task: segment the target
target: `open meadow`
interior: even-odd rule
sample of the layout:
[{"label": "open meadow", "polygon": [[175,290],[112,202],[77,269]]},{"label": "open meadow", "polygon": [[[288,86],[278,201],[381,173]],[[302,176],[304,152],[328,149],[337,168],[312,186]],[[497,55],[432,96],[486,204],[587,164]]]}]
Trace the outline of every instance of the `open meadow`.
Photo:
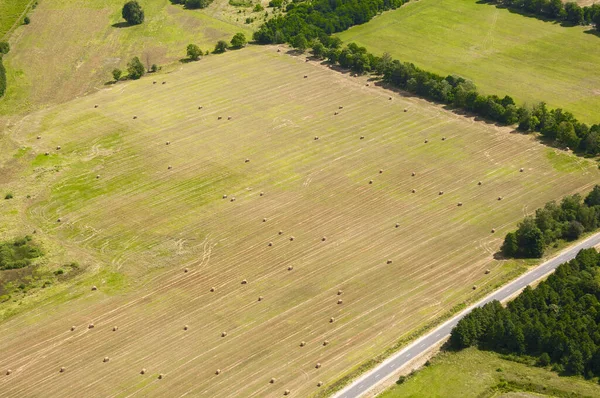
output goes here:
[{"label": "open meadow", "polygon": [[446,75],[455,74],[471,80],[486,94],[510,95],[519,103],[533,103],[545,101],[552,107],[561,107],[571,112],[582,121],[591,124],[600,122],[600,94],[600,53],[596,50],[600,44],[600,37],[587,31],[592,27],[562,27],[559,23],[541,21],[473,0],[425,0],[407,4],[399,9],[381,14],[366,24],[355,26],[337,35],[345,42],[355,42],[377,55],[387,52],[404,62],[411,62],[426,70]]},{"label": "open meadow", "polygon": [[591,189],[600,176],[596,163],[544,146],[531,137],[459,116],[419,99],[402,96],[313,62],[277,51],[276,47],[251,47],[184,65],[179,70],[116,84],[94,94],[30,114],[7,128],[3,140],[2,187],[15,195],[1,204],[2,233],[31,233],[47,252],[56,252],[86,268],[88,273],[66,289],[48,288],[46,299],[0,323],[0,396],[169,396],[244,397],[309,396],[318,393],[365,361],[385,351],[404,336],[515,273],[515,263],[493,259],[504,236],[525,215],[550,200]]}]

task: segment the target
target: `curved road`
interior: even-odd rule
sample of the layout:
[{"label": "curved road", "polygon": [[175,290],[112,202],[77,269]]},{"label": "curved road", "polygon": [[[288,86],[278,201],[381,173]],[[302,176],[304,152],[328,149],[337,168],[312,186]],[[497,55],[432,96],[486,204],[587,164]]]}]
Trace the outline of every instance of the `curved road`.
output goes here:
[{"label": "curved road", "polygon": [[567,249],[552,259],[536,267],[463,311],[406,347],[334,395],[334,398],[357,398],[361,396],[416,357],[422,354],[449,336],[451,331],[457,323],[461,319],[473,309],[494,300],[503,301],[530,284],[554,271],[559,265],[574,258],[581,249],[594,247],[600,244],[600,233],[596,233],[583,241]]}]

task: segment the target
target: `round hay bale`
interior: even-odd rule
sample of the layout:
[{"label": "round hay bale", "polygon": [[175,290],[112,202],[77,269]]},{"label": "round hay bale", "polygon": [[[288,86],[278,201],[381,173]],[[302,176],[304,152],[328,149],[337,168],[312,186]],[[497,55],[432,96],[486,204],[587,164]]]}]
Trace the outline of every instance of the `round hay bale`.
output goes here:
[{"label": "round hay bale", "polygon": [[184,271],[184,273],[187,273],[189,271],[188,268],[185,268]]},{"label": "round hay bale", "polygon": [[424,143],[428,143],[428,139],[426,139],[425,138]]},{"label": "round hay bale", "polygon": [[472,290],[476,290],[477,288],[476,284],[475,286],[474,284],[472,287]]},{"label": "round hay bale", "polygon": [[500,201],[503,199],[500,195],[497,200]]},{"label": "round hay bale", "polygon": [[338,289],[337,295],[342,295],[343,291],[340,289],[339,291]]},{"label": "round hay bale", "polygon": [[439,191],[439,195],[443,195],[444,193],[444,191]]},{"label": "round hay bale", "polygon": [[100,177],[100,175],[96,175],[96,179],[99,179]]},{"label": "round hay bale", "polygon": [[305,80],[307,77],[308,79],[308,75],[304,75]]},{"label": "round hay bale", "polygon": [[163,81],[162,83],[163,85],[166,84],[166,81]]},{"label": "round hay bale", "polygon": [[77,326],[72,325],[74,326],[71,326],[70,330],[73,331],[75,331],[76,327]]},{"label": "round hay bale", "polygon": [[389,264],[393,263],[392,262],[391,258],[390,260],[389,258],[386,263]]},{"label": "round hay bale", "polygon": [[290,394],[290,390],[285,390],[284,392],[284,396],[285,394],[286,396]]},{"label": "round hay bale", "polygon": [[259,195],[260,196],[264,196],[264,192],[260,192]]},{"label": "round hay bale", "polygon": [[230,116],[228,116],[228,120],[231,120],[233,118]]},{"label": "round hay bale", "polygon": [[187,326],[189,325],[185,325],[183,328],[184,331],[187,331],[189,327]]},{"label": "round hay bale", "polygon": [[45,152],[45,156],[49,156],[49,152]]},{"label": "round hay bale", "polygon": [[342,299],[338,299],[337,304],[342,304],[343,302],[343,300]]},{"label": "round hay bale", "polygon": [[382,174],[383,173],[383,169],[380,169],[379,172],[379,174]]},{"label": "round hay bale", "polygon": [[262,302],[264,298],[262,297],[264,296],[259,296],[258,299],[259,303],[261,300]]},{"label": "round hay bale", "polygon": [[281,49],[277,49],[277,52],[280,53],[281,51]]},{"label": "round hay bale", "polygon": [[113,326],[113,327],[112,331],[114,332],[118,330],[118,327],[117,326]]},{"label": "round hay bale", "polygon": [[91,323],[88,325],[88,329],[93,329],[94,328],[94,324],[92,323]]},{"label": "round hay bale", "polygon": [[233,197],[229,200],[232,202],[234,202],[236,199],[237,198]]},{"label": "round hay bale", "polygon": [[339,109],[343,109],[343,105],[342,107],[340,104]]},{"label": "round hay bale", "polygon": [[226,337],[227,336],[227,332],[223,331],[221,335],[221,337]]},{"label": "round hay bale", "polygon": [[495,233],[497,231],[494,229],[495,228],[491,229],[491,233]]},{"label": "round hay bale", "polygon": [[335,113],[334,111],[334,115],[338,115],[338,114],[337,110]]},{"label": "round hay bale", "polygon": [[267,218],[263,218],[262,221],[265,222],[267,221]]},{"label": "round hay bale", "polygon": [[137,119],[137,116],[134,115],[133,118],[134,120]]},{"label": "round hay bale", "polygon": [[66,370],[66,368],[65,367],[61,367],[59,371],[60,373],[64,373]]},{"label": "round hay bale", "polygon": [[327,239],[324,235],[321,239],[322,242],[325,242]]},{"label": "round hay bale", "polygon": [[283,231],[281,230],[279,230],[278,235],[282,235],[283,233]]},{"label": "round hay bale", "polygon": [[97,287],[96,286],[92,286],[91,289],[92,291],[96,291],[97,289]]},{"label": "round hay bale", "polygon": [[229,195],[225,194],[221,197],[224,199],[226,199],[228,196]]},{"label": "round hay bale", "polygon": [[305,62],[309,62],[310,60],[309,59],[305,59]]},{"label": "round hay bale", "polygon": [[210,292],[215,292],[216,290],[216,288],[215,287],[211,287],[210,290]]},{"label": "round hay bale", "polygon": [[327,341],[326,339],[323,343],[323,346],[327,346],[329,343],[328,339]]},{"label": "round hay bale", "polygon": [[411,174],[411,176],[414,176],[412,177],[416,176],[416,172],[413,171]]},{"label": "round hay bale", "polygon": [[520,168],[519,172],[520,170],[520,172],[524,172],[524,168]]},{"label": "round hay bale", "polygon": [[486,269],[485,272],[485,274],[489,274],[491,272],[490,269]]},{"label": "round hay bale", "polygon": [[458,202],[457,206],[459,206],[459,207],[463,205],[463,203],[462,202]]},{"label": "round hay bale", "polygon": [[109,357],[104,357],[103,361],[104,363],[109,362]]},{"label": "round hay bale", "polygon": [[41,136],[38,135],[37,138],[39,141],[41,138]]},{"label": "round hay bale", "polygon": [[170,165],[168,165],[168,170],[171,170],[172,168],[172,166]]},{"label": "round hay bale", "polygon": [[412,193],[416,193],[416,189],[412,189]]},{"label": "round hay bale", "polygon": [[270,247],[272,247],[273,246],[273,242],[269,242],[268,245]]},{"label": "round hay bale", "polygon": [[446,140],[446,137],[442,137],[441,140],[444,141]]},{"label": "round hay bale", "polygon": [[404,112],[408,112],[408,109],[406,108],[405,107]]},{"label": "round hay bale", "polygon": [[306,344],[306,342],[305,341],[301,341],[300,346],[300,347],[304,347]]},{"label": "round hay bale", "polygon": [[317,387],[321,387],[323,384],[323,382],[322,381],[318,381],[317,386]]},{"label": "round hay bale", "polygon": [[57,221],[58,222],[60,223],[61,222],[61,218],[58,218]]},{"label": "round hay bale", "polygon": [[276,378],[271,378],[269,382],[270,384],[274,384],[276,382]]},{"label": "round hay bale", "polygon": [[219,370],[218,368],[215,372],[215,375],[219,375],[221,372],[220,368]]},{"label": "round hay bale", "polygon": [[293,266],[291,265],[287,267],[288,272],[289,271],[292,271],[293,270]]},{"label": "round hay bale", "polygon": [[315,142],[317,140],[319,140],[319,138],[320,137],[316,136],[314,138]]},{"label": "round hay bale", "polygon": [[218,120],[221,120],[222,118],[222,116],[218,116]]},{"label": "round hay bale", "polygon": [[478,181],[478,185],[481,186],[482,185],[482,181]]},{"label": "round hay bale", "polygon": [[6,375],[11,375],[12,371],[13,370],[9,369],[6,371]]},{"label": "round hay bale", "polygon": [[142,368],[140,372],[141,375],[144,375],[146,373],[146,369],[144,368]]},{"label": "round hay bale", "polygon": [[399,228],[400,224],[398,223],[396,223],[395,226],[395,228]]},{"label": "round hay bale", "polygon": [[199,110],[203,109],[203,106],[199,106],[198,109]]},{"label": "round hay bale", "polygon": [[158,82],[154,81],[153,80],[153,84],[156,84]]},{"label": "round hay bale", "polygon": [[334,316],[333,318],[332,316],[329,321],[331,323],[333,323],[335,320]]},{"label": "round hay bale", "polygon": [[245,163],[249,163],[250,161],[250,159],[246,158],[245,161]]},{"label": "round hay bale", "polygon": [[170,145],[170,141],[166,141],[166,145]]},{"label": "round hay bale", "polygon": [[96,104],[95,103],[94,108],[98,108],[98,105]]},{"label": "round hay bale", "polygon": [[294,239],[294,236],[290,236],[289,240],[292,241],[294,241],[295,237]]},{"label": "round hay bale", "polygon": [[61,146],[57,146],[56,149],[56,150],[60,150],[61,148]]},{"label": "round hay bale", "polygon": [[392,100],[392,97],[390,95],[389,100]]},{"label": "round hay bale", "polygon": [[316,370],[317,369],[321,368],[321,363],[317,363],[315,366]]},{"label": "round hay bale", "polygon": [[158,377],[159,381],[160,380],[164,378],[164,375],[163,374],[159,374]]},{"label": "round hay bale", "polygon": [[360,140],[363,140],[365,137],[364,136],[360,136]]},{"label": "round hay bale", "polygon": [[241,281],[241,285],[242,283],[243,285],[248,283],[246,279],[244,279]]},{"label": "round hay bale", "polygon": [[373,184],[373,180],[369,180],[369,184]]}]

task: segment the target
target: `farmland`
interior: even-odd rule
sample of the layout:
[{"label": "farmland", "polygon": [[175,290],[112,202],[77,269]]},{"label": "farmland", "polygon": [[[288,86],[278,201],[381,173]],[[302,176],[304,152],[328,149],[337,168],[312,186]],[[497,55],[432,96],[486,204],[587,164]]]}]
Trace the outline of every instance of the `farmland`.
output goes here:
[{"label": "farmland", "polygon": [[180,6],[173,5],[167,0],[152,0],[144,2],[145,24],[136,26],[126,26],[121,16],[122,0],[52,0],[41,2],[31,14],[31,24],[19,27],[10,38],[12,51],[5,59],[8,77],[8,90],[6,96],[0,104],[0,115],[28,112],[49,103],[59,103],[101,89],[110,79],[113,68],[124,68],[132,56],[139,56],[144,63],[163,65],[172,64],[185,56],[185,48],[190,43],[197,43],[204,51],[212,50],[218,40],[229,40],[237,32],[251,33],[241,20],[237,22],[236,10],[230,6],[225,7],[226,0],[216,0],[207,10],[185,10]]},{"label": "farmland", "polygon": [[281,396],[287,388],[293,396],[309,396],[324,388],[366,360],[384,351],[405,335],[514,273],[518,264],[493,259],[503,237],[525,213],[563,195],[590,189],[600,175],[594,163],[542,145],[532,138],[459,116],[415,98],[403,97],[318,64],[279,52],[273,47],[252,47],[185,65],[181,69],[115,85],[93,94],[28,115],[5,130],[13,152],[4,152],[4,187],[15,196],[1,208],[4,232],[37,230],[35,238],[61,261],[77,259],[88,271],[67,290],[50,289],[36,307],[0,323],[0,369],[12,369],[12,375],[0,377],[0,396],[73,395],[199,395],[215,397]]},{"label": "farmland", "polygon": [[433,397],[548,397],[567,396],[592,397],[600,395],[600,387],[597,383],[576,377],[562,377],[551,371],[504,359],[496,353],[481,351],[474,349],[467,349],[457,353],[447,352],[442,353],[431,361],[431,365],[420,370],[414,377],[410,377],[405,383],[393,387],[380,397],[385,398],[418,397],[424,396]]},{"label": "farmland", "polygon": [[558,24],[530,18],[488,4],[478,4],[476,0],[430,0],[411,3],[397,10],[384,13],[365,24],[356,26],[338,35],[344,42],[355,42],[378,55],[388,52],[394,57],[440,74],[456,74],[472,80],[485,94],[511,95],[519,102],[535,103],[543,100],[553,107],[561,107],[572,112],[581,120],[588,123],[597,123],[600,106],[600,77],[596,72],[600,64],[600,56],[596,50],[599,38],[587,32],[591,27],[563,27]]}]

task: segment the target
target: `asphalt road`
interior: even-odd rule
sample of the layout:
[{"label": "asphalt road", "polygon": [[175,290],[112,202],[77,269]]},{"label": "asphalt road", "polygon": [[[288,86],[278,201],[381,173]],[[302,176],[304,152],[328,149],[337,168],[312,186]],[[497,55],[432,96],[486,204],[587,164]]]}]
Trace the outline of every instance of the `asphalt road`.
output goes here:
[{"label": "asphalt road", "polygon": [[506,285],[457,315],[429,333],[423,336],[388,359],[372,370],[365,374],[342,390],[333,396],[336,398],[358,398],[410,361],[441,341],[446,338],[457,323],[474,308],[479,307],[493,300],[503,301],[525,287],[550,273],[561,264],[574,258],[581,249],[593,247],[600,244],[600,232],[567,249],[552,259],[542,264]]}]

